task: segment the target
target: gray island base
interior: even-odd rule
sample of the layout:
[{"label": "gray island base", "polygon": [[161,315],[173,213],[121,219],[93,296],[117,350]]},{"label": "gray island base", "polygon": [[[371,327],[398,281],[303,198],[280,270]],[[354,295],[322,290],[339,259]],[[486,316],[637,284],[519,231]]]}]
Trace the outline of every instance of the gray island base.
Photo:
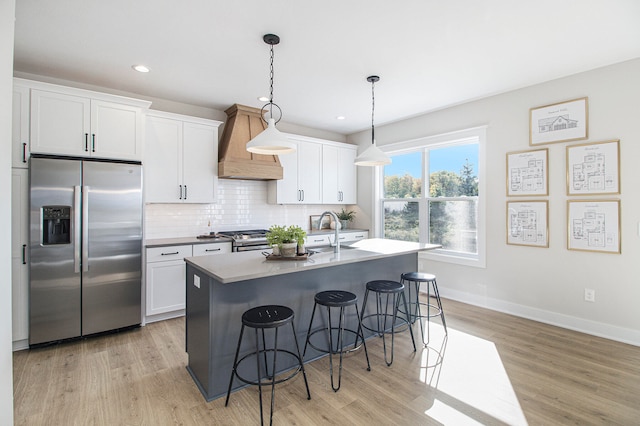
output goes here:
[{"label": "gray island base", "polygon": [[[380,239],[361,240],[349,248],[343,248],[340,254],[318,252],[304,261],[267,261],[261,253],[256,251],[220,255],[187,258],[186,323],[186,348],[188,355],[188,370],[206,400],[210,401],[226,394],[241,326],[241,316],[246,310],[261,305],[273,304],[289,306],[295,313],[294,324],[301,353],[304,344],[316,293],[325,290],[346,290],[358,295],[358,308],[362,309],[366,281],[382,279],[399,281],[401,273],[418,270],[418,251],[433,249],[439,246]],[[278,347],[295,351],[291,328],[287,327],[278,334]],[[247,329],[241,346],[240,357],[254,350],[255,338],[253,330]],[[279,356],[277,370],[282,371],[292,368],[296,361],[294,357]],[[243,377],[254,378],[256,365],[248,361],[240,373]],[[353,311],[347,310],[346,328],[357,329],[357,320]],[[305,362],[325,355],[308,347]],[[326,320],[326,311],[316,316],[313,331],[324,326],[319,318]],[[367,311],[375,311],[375,303],[368,303]],[[240,388],[243,384],[236,380],[233,389]]]}]

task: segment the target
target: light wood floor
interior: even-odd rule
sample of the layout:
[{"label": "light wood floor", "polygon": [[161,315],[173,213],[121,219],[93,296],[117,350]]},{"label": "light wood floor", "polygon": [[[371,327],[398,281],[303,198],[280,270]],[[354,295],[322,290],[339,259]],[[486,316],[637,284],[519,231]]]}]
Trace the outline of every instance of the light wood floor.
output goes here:
[{"label": "light wood floor", "polygon": [[[276,387],[274,424],[301,425],[317,424],[368,425],[493,424],[497,425],[604,424],[632,425],[640,423],[640,348],[566,330],[444,299],[444,307],[450,334],[445,340],[441,326],[432,321],[430,346],[413,353],[407,332],[397,335],[394,362],[390,368],[383,364],[381,339],[375,338],[367,341],[373,370],[367,373],[363,353],[356,353],[346,358],[341,391],[335,393],[330,389],[327,357],[306,365],[313,399],[306,401],[302,376]],[[14,353],[15,425],[246,425],[259,423],[257,389],[252,387],[233,393],[228,407],[224,408],[224,397],[206,404],[186,370],[187,356],[184,350],[184,318],[151,324],[139,330]],[[269,392],[265,392],[265,409],[268,416]]]}]

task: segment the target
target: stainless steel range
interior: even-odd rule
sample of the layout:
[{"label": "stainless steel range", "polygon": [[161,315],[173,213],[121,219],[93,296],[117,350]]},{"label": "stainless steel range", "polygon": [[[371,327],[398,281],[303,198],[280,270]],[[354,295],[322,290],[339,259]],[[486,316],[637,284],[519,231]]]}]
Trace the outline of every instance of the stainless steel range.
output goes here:
[{"label": "stainless steel range", "polygon": [[228,237],[232,239],[232,251],[237,252],[255,250],[263,250],[271,248],[267,243],[266,236],[267,230],[263,229],[256,229],[254,230],[228,231],[219,232],[216,234]]}]

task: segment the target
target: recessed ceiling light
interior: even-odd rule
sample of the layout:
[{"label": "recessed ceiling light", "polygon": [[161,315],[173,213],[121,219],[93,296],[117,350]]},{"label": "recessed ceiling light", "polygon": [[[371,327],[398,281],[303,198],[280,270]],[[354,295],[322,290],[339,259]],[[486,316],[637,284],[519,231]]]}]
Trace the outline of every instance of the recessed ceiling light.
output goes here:
[{"label": "recessed ceiling light", "polygon": [[133,65],[132,68],[137,71],[143,73],[147,73],[151,70],[149,68],[144,65],[139,64],[137,65]]},{"label": "recessed ceiling light", "polygon": [[340,115],[335,117],[337,118],[335,119],[340,120],[344,120],[347,118],[344,116]]},{"label": "recessed ceiling light", "polygon": [[261,96],[257,98],[259,101],[263,102],[267,102],[271,99],[270,98],[265,96]]}]

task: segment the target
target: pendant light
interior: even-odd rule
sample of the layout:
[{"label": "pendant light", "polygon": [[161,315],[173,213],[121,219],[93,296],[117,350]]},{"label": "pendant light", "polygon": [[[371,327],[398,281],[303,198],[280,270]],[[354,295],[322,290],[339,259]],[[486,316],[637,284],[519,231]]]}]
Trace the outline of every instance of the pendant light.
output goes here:
[{"label": "pendant light", "polygon": [[372,113],[371,136],[372,144],[359,155],[355,158],[354,164],[358,166],[374,166],[390,164],[392,160],[376,146],[374,121],[375,101],[374,87],[375,83],[380,80],[379,76],[369,76],[366,80],[372,84]]},{"label": "pendant light", "polygon": [[[291,141],[276,128],[276,123],[280,121],[282,114],[281,108],[273,102],[273,89],[274,69],[273,65],[274,59],[274,50],[273,46],[279,43],[280,39],[277,35],[271,34],[267,34],[263,36],[264,42],[271,46],[270,53],[270,95],[268,103],[263,106],[261,112],[261,117],[268,124],[267,128],[260,133],[246,144],[247,151],[258,154],[273,155],[292,153],[296,151],[296,145]],[[276,121],[273,117],[274,107],[278,109],[281,117]],[[264,116],[268,107],[269,113],[269,119],[265,120]]]}]

